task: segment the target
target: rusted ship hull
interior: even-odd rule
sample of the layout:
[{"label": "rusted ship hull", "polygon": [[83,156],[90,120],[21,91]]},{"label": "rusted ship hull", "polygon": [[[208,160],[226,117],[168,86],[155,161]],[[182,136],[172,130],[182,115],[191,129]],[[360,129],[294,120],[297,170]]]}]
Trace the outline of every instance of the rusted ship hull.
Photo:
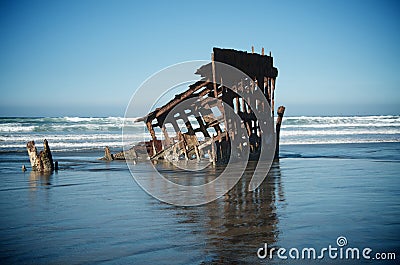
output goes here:
[{"label": "rusted ship hull", "polygon": [[[274,134],[274,139],[273,143],[277,145],[274,158],[279,158],[279,133],[285,107],[278,107],[278,116],[275,131],[267,131],[259,125],[267,121],[261,121],[256,117],[268,117],[274,121],[274,100],[276,79],[279,71],[273,65],[273,59],[271,55],[258,54],[226,49],[213,48],[212,62],[199,68],[196,73],[202,77],[199,81],[189,86],[187,90],[180,94],[163,106],[158,108],[139,120],[145,123],[152,140],[137,145],[135,149],[146,150],[150,159],[155,160],[162,159],[175,160],[208,159],[213,162],[220,163],[227,163],[231,158],[255,160],[259,159],[262,144],[270,144],[267,136],[262,134]],[[247,76],[226,82],[225,74],[216,67],[217,63],[229,65],[241,71]],[[248,139],[248,146],[236,138],[244,138],[244,133]],[[233,120],[232,113],[237,115],[241,120]],[[157,139],[157,131],[162,135],[162,139]],[[227,108],[231,109],[231,114],[227,113]]]}]

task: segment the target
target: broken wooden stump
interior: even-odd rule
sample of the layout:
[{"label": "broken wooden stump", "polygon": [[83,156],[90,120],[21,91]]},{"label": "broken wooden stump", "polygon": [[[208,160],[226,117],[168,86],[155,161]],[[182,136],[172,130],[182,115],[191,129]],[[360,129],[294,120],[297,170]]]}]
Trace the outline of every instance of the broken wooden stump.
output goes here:
[{"label": "broken wooden stump", "polygon": [[37,155],[37,150],[34,141],[29,141],[27,144],[27,149],[31,165],[33,171],[46,172],[50,172],[54,170],[54,165],[50,148],[48,144],[48,142],[45,138],[44,143],[44,150],[40,151],[39,155],[38,153]]}]

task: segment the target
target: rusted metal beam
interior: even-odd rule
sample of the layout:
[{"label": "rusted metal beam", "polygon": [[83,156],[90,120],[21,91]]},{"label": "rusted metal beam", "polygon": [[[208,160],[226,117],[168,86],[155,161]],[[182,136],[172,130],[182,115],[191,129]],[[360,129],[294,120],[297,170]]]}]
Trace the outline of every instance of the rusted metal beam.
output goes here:
[{"label": "rusted metal beam", "polygon": [[279,159],[279,148],[280,134],[280,130],[284,113],[285,112],[285,108],[284,106],[280,106],[277,111],[277,115],[278,115],[276,123],[276,143],[275,154],[274,159]]},{"label": "rusted metal beam", "polygon": [[190,86],[190,88],[186,91],[180,94],[176,95],[174,99],[170,101],[162,107],[158,108],[154,111],[145,116],[146,117],[146,121],[152,120],[156,118],[161,116],[161,115],[175,107],[178,104],[185,99],[189,98],[193,93],[205,86],[210,82],[207,80],[201,80],[199,81],[198,81],[194,84]]},{"label": "rusted metal beam", "polygon": [[212,66],[212,75],[213,85],[214,97],[216,98],[218,97],[217,88],[216,80],[215,65],[214,58],[214,54],[213,52],[211,56]]}]

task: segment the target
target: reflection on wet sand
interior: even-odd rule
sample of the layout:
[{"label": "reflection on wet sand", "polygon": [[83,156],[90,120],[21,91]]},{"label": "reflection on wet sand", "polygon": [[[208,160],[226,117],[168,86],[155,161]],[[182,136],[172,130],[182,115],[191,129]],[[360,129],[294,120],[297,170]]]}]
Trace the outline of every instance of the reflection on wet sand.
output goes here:
[{"label": "reflection on wet sand", "polygon": [[[203,264],[253,264],[261,262],[257,256],[257,250],[266,243],[271,247],[275,246],[279,235],[277,209],[278,203],[286,201],[281,179],[280,163],[275,161],[264,181],[254,192],[249,192],[249,186],[257,162],[249,162],[244,174],[236,185],[227,193],[213,202],[204,205],[193,207],[181,207],[162,204],[161,208],[172,212],[177,218],[183,227],[191,229],[191,233],[199,236],[198,248],[203,252],[201,259]],[[155,166],[160,173],[173,182],[188,186],[193,185],[200,185],[212,181],[224,170],[224,166],[209,167],[199,171],[188,172],[177,168],[167,163],[160,163]],[[160,190],[169,196],[178,196],[174,189],[158,185],[157,178],[154,174],[147,173],[146,178],[150,185],[157,186]],[[132,168],[139,172],[146,170],[145,166],[139,164]],[[268,172],[268,168],[264,168],[265,172]]]},{"label": "reflection on wet sand", "polygon": [[256,251],[265,241],[270,246],[274,245],[279,234],[275,202],[278,194],[278,200],[284,200],[284,195],[281,180],[281,174],[279,166],[279,162],[275,162],[272,167],[267,177],[258,189],[253,192],[248,192],[248,188],[256,163],[249,164],[243,176],[234,188],[227,193],[224,197],[217,200],[204,206],[204,213],[208,216],[205,229],[207,234],[206,250],[211,256],[208,262],[215,264],[235,264],[252,263],[257,261]]},{"label": "reflection on wet sand", "polygon": [[[196,207],[168,207],[168,209],[174,211],[176,215],[180,217],[184,216],[184,223],[196,224],[191,232],[195,234],[200,233],[206,241],[200,243],[204,253],[202,260],[202,264],[253,264],[261,262],[257,256],[257,251],[264,243],[268,243],[269,248],[275,246],[279,235],[277,209],[277,203],[285,201],[285,195],[281,180],[281,174],[279,162],[274,162],[264,182],[253,192],[248,191],[249,184],[256,166],[256,162],[249,162],[244,174],[237,184],[226,194],[222,197],[210,203]],[[190,185],[201,175],[203,180],[211,181],[224,169],[211,167],[204,171],[194,172],[187,176],[183,176],[182,172],[176,175],[171,172],[170,179],[181,178],[181,184]],[[164,175],[169,170],[165,166],[162,170]]]}]

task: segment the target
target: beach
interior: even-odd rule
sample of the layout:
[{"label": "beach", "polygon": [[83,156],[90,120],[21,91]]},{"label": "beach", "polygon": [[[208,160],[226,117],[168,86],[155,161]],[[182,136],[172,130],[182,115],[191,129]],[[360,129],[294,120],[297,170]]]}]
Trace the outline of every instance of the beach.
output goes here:
[{"label": "beach", "polygon": [[[17,122],[9,119],[2,119],[0,162],[2,185],[0,189],[0,258],[2,264],[269,264],[306,264],[311,260],[280,259],[275,253],[273,259],[260,259],[256,252],[267,243],[269,248],[314,248],[319,250],[330,245],[337,247],[337,237],[346,237],[348,247],[364,249],[368,247],[377,252],[400,254],[400,198],[400,149],[399,116],[367,117],[295,117],[284,119],[280,161],[274,163],[266,179],[256,191],[250,193],[247,188],[255,165],[250,163],[238,184],[225,195],[213,202],[197,207],[179,207],[163,203],[150,196],[137,185],[124,161],[103,162],[97,159],[103,155],[103,146],[110,145],[115,151],[121,146],[119,129],[122,123],[118,118],[84,119],[59,118],[58,122],[50,119],[17,121],[21,127],[18,131],[6,131],[5,127]],[[46,136],[53,151],[53,158],[59,162],[60,169],[47,177],[30,172],[29,159],[22,143],[28,138],[36,141],[39,149]],[[320,264],[396,263],[392,260],[380,261],[374,260],[332,259],[326,256],[322,259],[313,261]],[[158,163],[157,168],[177,178],[182,175],[167,163]],[[142,172],[150,171],[149,164],[137,163],[134,169]],[[27,172],[20,171],[23,164],[29,168]]]}]

